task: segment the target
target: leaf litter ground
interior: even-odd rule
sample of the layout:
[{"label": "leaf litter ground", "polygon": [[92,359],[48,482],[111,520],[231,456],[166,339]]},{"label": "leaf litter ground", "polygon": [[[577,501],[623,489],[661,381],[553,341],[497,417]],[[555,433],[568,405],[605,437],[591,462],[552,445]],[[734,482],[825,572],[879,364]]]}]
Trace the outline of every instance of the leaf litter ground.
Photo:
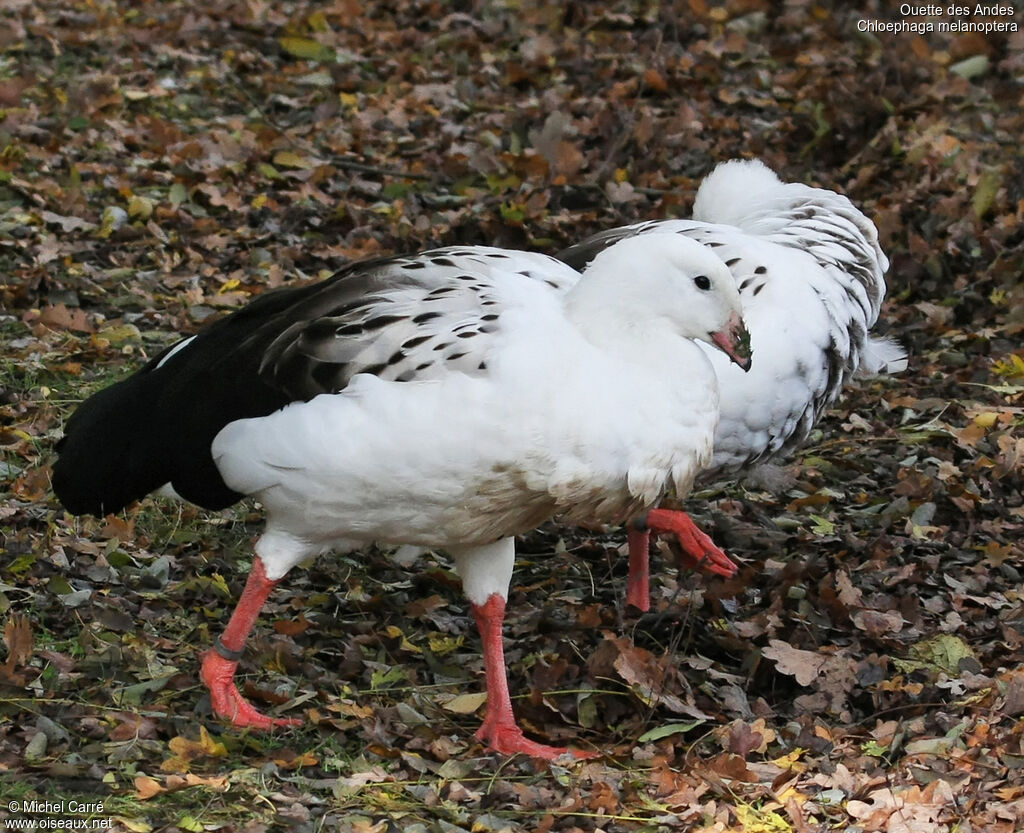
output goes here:
[{"label": "leaf litter ground", "polygon": [[[0,678],[0,816],[15,802],[57,797],[98,802],[114,830],[472,830],[1015,831],[1024,823],[1024,601],[1021,581],[1024,208],[1021,34],[857,35],[856,20],[886,16],[883,4],[793,3],[376,3],[50,3],[8,3],[0,13],[0,339],[0,601],[5,649]],[[443,557],[428,553],[406,569],[385,553],[321,559],[275,591],[242,663],[248,695],[266,708],[306,714],[308,726],[269,736],[234,732],[213,719],[197,678],[198,654],[222,628],[247,571],[260,516],[251,505],[213,515],[149,500],[107,520],[69,518],[48,491],[52,447],[76,401],[133,369],[172,340],[268,288],[325,275],[352,258],[458,242],[555,250],[594,231],[638,219],[686,215],[698,180],[719,160],[757,155],[786,177],[842,189],[874,219],[893,263],[884,324],[909,347],[912,367],[902,377],[858,382],[792,462],[696,495],[692,512],[744,566],[729,582],[677,570],[672,549],[664,546],[648,615],[623,609],[623,535],[549,526],[523,538],[506,629],[510,678],[522,723],[539,738],[603,750],[604,758],[567,767],[491,757],[472,738],[482,707],[480,650],[455,578]]]}]

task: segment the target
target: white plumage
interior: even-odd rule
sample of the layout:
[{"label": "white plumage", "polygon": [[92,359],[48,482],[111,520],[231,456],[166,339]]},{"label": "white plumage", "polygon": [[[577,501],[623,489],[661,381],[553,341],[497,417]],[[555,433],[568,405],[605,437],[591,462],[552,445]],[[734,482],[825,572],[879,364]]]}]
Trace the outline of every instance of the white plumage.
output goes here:
[{"label": "white plumage", "polygon": [[[668,276],[662,291],[625,275],[638,249],[672,273],[678,269],[665,253],[681,248],[671,236],[649,241],[630,241],[607,251],[603,272],[561,293],[542,280],[524,279],[523,270],[566,280],[578,277],[569,268],[545,256],[518,252],[490,263],[485,248],[448,256],[454,265],[430,270],[438,285],[449,285],[446,270],[475,278],[466,294],[494,299],[494,330],[456,342],[467,370],[439,361],[404,385],[365,372],[354,376],[341,394],[323,394],[264,416],[230,422],[213,439],[212,456],[226,484],[236,492],[258,496],[267,513],[267,531],[258,549],[271,579],[279,577],[298,561],[322,551],[356,548],[376,541],[437,547],[482,545],[530,529],[554,515],[582,524],[626,518],[669,494],[687,494],[699,469],[709,462],[718,402],[712,376],[696,345],[679,334],[681,310],[643,315],[642,307],[668,308],[669,301],[652,300],[682,281]],[[437,318],[413,326],[412,320],[424,310],[422,287],[388,290],[387,315],[398,320],[362,336],[362,355],[372,351],[371,362],[386,360],[404,341],[439,332]],[[717,265],[724,298],[736,298],[727,273],[708,253],[691,244],[684,251],[705,260],[689,267],[704,272]],[[674,294],[697,305],[706,294],[716,301],[711,315],[728,318],[730,307],[688,283]],[[458,291],[443,297],[465,317],[439,330],[450,334],[476,320]],[[426,341],[403,356],[402,362],[415,366],[418,357],[438,352]],[[330,343],[318,352],[347,351],[351,348]],[[614,275],[615,294],[608,293],[607,275]],[[622,402],[641,402],[638,408],[623,409]],[[726,322],[711,318],[717,330]]]},{"label": "white plumage", "polygon": [[892,341],[868,334],[876,322],[885,292],[884,274],[889,266],[872,223],[843,195],[797,183],[784,183],[760,161],[733,161],[718,165],[701,184],[694,203],[694,220],[649,221],[602,232],[561,253],[559,257],[580,270],[604,247],[633,236],[671,232],[701,242],[729,267],[738,287],[755,358],[750,374],[738,371],[713,350],[705,349],[721,384],[720,423],[716,433],[714,463],[701,476],[707,481],[788,451],[802,442],[825,410],[837,398],[845,381],[855,372],[897,372],[906,368],[905,352]]},{"label": "white plumage", "polygon": [[[906,368],[906,354],[895,342],[868,334],[877,321],[885,290],[884,275],[889,263],[879,245],[876,228],[845,196],[797,183],[784,183],[760,161],[736,161],[719,164],[702,183],[695,198],[694,219],[644,222],[600,233],[562,252],[558,257],[582,271],[603,247],[652,234],[674,233],[702,244],[728,267],[738,287],[755,358],[749,373],[740,372],[703,344],[720,384],[720,412],[713,461],[699,479],[710,482],[790,451],[803,441],[853,373],[897,372]],[[631,578],[628,601],[646,610],[649,603],[645,582],[632,574],[646,569],[646,536],[631,535]],[[710,558],[728,575],[728,558],[690,524],[695,561]]]},{"label": "white plumage", "polygon": [[[266,509],[266,525],[248,583],[223,636],[205,656],[202,671],[215,711],[239,724],[264,728],[294,722],[264,717],[242,698],[232,678],[245,640],[269,591],[296,563],[328,550],[352,551],[372,542],[439,547],[452,553],[483,638],[489,698],[488,715],[479,735],[498,751],[551,757],[566,751],[526,740],[514,722],[502,660],[501,626],[514,557],[513,537],[556,515],[581,523],[621,522],[670,494],[684,496],[711,455],[718,401],[714,372],[694,338],[712,341],[749,367],[737,289],[726,267],[706,248],[676,234],[626,239],[598,255],[585,277],[548,256],[478,247],[446,249],[355,265],[323,284],[270,294],[164,352],[139,373],[86,401],[69,423],[54,472],[54,489],[72,512],[107,512],[165,484],[183,498],[214,508],[253,495]],[[122,458],[111,463],[98,456],[107,432],[116,433]]]}]

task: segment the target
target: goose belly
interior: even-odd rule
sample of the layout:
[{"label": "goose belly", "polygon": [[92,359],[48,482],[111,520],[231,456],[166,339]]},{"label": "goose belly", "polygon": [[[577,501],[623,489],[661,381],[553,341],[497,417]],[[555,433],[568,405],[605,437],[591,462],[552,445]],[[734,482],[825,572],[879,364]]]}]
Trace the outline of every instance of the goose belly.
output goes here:
[{"label": "goose belly", "polygon": [[[662,431],[644,413],[633,423],[619,412],[622,392],[608,382],[560,390],[557,395],[539,385],[498,385],[492,381],[455,374],[440,382],[390,383],[368,376],[356,377],[343,394],[323,395],[261,418],[236,421],[225,427],[213,441],[213,455],[225,482],[234,490],[257,497],[266,508],[269,527],[287,530],[326,549],[336,542],[373,541],[434,546],[482,544],[526,531],[558,513],[577,523],[617,522],[656,500],[674,475],[691,478],[692,450],[674,439],[680,425],[666,412]],[[702,414],[707,429],[686,438],[710,449],[713,421]],[[702,420],[690,412],[686,422]]]}]

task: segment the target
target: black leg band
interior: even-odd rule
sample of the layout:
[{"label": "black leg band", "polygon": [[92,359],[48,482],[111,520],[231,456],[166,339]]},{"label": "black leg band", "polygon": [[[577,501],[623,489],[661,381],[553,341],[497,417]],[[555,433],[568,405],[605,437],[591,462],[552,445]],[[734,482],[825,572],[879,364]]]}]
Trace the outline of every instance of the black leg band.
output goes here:
[{"label": "black leg band", "polygon": [[233,650],[226,647],[218,635],[212,646],[214,651],[220,656],[228,661],[237,662],[242,658],[244,650]]}]

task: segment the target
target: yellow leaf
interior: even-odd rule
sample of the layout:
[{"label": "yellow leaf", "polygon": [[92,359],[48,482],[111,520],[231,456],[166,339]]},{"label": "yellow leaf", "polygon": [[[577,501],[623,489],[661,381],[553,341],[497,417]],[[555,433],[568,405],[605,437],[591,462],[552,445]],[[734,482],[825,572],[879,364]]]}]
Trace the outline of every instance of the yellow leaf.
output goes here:
[{"label": "yellow leaf", "polygon": [[151,825],[144,821],[136,818],[131,819],[119,816],[113,818],[132,833],[150,833],[153,829]]},{"label": "yellow leaf", "polygon": [[990,211],[994,204],[999,191],[1003,183],[1002,171],[997,168],[989,168],[984,171],[979,180],[972,198],[972,207],[977,218],[981,219]]},{"label": "yellow leaf", "polygon": [[143,220],[148,220],[152,215],[155,208],[155,202],[149,198],[135,195],[131,198],[128,204],[128,213],[130,217],[135,218],[137,217]]},{"label": "yellow leaf", "polygon": [[12,428],[5,431],[5,434],[9,436],[17,437],[18,439],[30,441],[32,440],[32,436],[23,430],[21,429]]},{"label": "yellow leaf", "polygon": [[910,656],[920,664],[924,665],[935,671],[942,671],[950,675],[959,675],[961,670],[961,663],[965,661],[976,660],[972,649],[961,637],[945,634],[940,634],[911,645],[909,650]]},{"label": "yellow leaf", "polygon": [[325,32],[330,31],[330,26],[325,15],[322,11],[316,11],[309,15],[306,21],[311,30],[317,32]]},{"label": "yellow leaf", "polygon": [[422,653],[422,649],[410,642],[399,627],[391,625],[385,629],[386,635],[392,638],[399,638],[401,641],[401,649],[417,653]]},{"label": "yellow leaf", "polygon": [[487,694],[483,692],[458,695],[443,704],[443,708],[448,711],[459,714],[471,714],[476,712],[487,700]]},{"label": "yellow leaf", "polygon": [[[795,787],[790,785],[785,787],[775,798],[779,803],[784,805],[791,800],[795,801],[798,805],[802,805],[809,800],[809,796],[799,792]],[[794,782],[798,780],[794,778]]]},{"label": "yellow leaf", "polygon": [[793,827],[785,818],[776,812],[760,810],[748,805],[738,804],[734,809],[742,830],[746,833],[791,833]]},{"label": "yellow leaf", "polygon": [[310,752],[304,752],[300,754],[288,755],[281,755],[273,759],[275,764],[282,769],[289,770],[296,770],[305,767],[315,766],[319,763],[319,759]]},{"label": "yellow leaf", "polygon": [[995,423],[998,417],[998,414],[994,412],[983,412],[978,414],[974,418],[974,423],[983,428],[991,428]]},{"label": "yellow leaf", "polygon": [[188,760],[179,756],[173,756],[163,761],[160,765],[160,771],[165,773],[174,774],[187,772],[190,765]]},{"label": "yellow leaf", "polygon": [[329,61],[335,59],[335,53],[332,48],[313,39],[288,36],[284,36],[279,39],[280,46],[292,56],[304,59],[318,61]]},{"label": "yellow leaf", "polygon": [[224,744],[213,739],[205,727],[201,725],[200,730],[201,742],[205,750],[207,755],[215,757],[227,757],[227,750]]},{"label": "yellow leaf", "polygon": [[798,764],[799,759],[805,750],[798,747],[789,753],[772,760],[771,763],[783,769],[790,770],[798,768],[798,771],[802,771],[806,768],[802,765]]},{"label": "yellow leaf", "polygon": [[192,761],[202,757],[227,757],[227,748],[218,741],[213,740],[206,728],[201,725],[200,730],[200,738],[198,742],[179,736],[171,739],[168,743],[169,749],[179,758],[186,762]]},{"label": "yellow leaf", "polygon": [[362,706],[350,701],[342,701],[327,705],[328,710],[342,715],[365,719],[373,717],[375,712],[373,708],[368,706]]},{"label": "yellow leaf", "polygon": [[452,652],[461,646],[464,641],[463,635],[455,636],[451,636],[439,633],[431,633],[428,637],[428,645],[432,653],[436,656],[443,656]]},{"label": "yellow leaf", "polygon": [[317,166],[318,161],[288,150],[277,151],[273,158],[273,163],[281,167],[301,169],[310,169]]},{"label": "yellow leaf", "polygon": [[141,334],[137,326],[133,324],[120,324],[102,328],[96,337],[104,339],[111,345],[118,346],[128,341],[141,340]]}]

